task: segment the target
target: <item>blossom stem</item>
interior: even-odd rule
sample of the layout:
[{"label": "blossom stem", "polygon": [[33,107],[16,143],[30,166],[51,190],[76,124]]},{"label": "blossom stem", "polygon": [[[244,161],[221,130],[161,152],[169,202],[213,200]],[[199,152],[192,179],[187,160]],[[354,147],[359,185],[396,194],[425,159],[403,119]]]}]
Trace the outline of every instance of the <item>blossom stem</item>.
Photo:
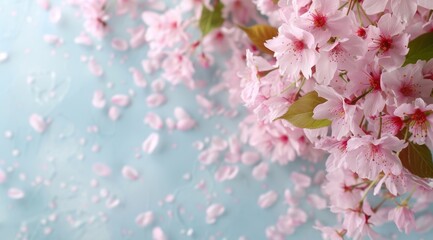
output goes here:
[{"label": "blossom stem", "polygon": [[408,142],[409,134],[409,130],[408,132],[409,128],[407,126],[406,128],[404,137],[404,141],[407,142]]},{"label": "blossom stem", "polygon": [[360,122],[359,127],[362,128],[363,123],[365,119],[365,115],[363,115]]},{"label": "blossom stem", "polygon": [[369,182],[362,182],[360,183],[354,184],[349,186],[352,190],[355,189],[355,188],[367,183]]},{"label": "blossom stem", "polygon": [[373,88],[371,88],[369,89],[359,96],[349,102],[350,105],[353,105],[357,103],[357,101],[363,98],[368,94],[371,92],[372,92]]},{"label": "blossom stem", "polygon": [[350,0],[349,3],[348,9],[346,15],[349,15],[350,10],[353,8],[354,2],[353,4],[354,0]]},{"label": "blossom stem", "polygon": [[358,6],[358,10],[359,12],[359,8],[363,14],[367,19],[371,25],[375,25],[375,24],[369,17],[366,13],[365,11],[359,2],[358,0],[357,4]]},{"label": "blossom stem", "polygon": [[377,139],[380,139],[381,138],[382,124],[382,116],[383,115],[379,114],[379,129]]},{"label": "blossom stem", "polygon": [[264,77],[271,72],[276,70],[279,68],[275,68],[265,71],[258,71],[257,74],[258,78]]},{"label": "blossom stem", "polygon": [[380,180],[383,176],[383,174],[379,174],[377,178],[373,181],[371,181],[369,185],[365,191],[359,203],[360,206],[362,206],[364,201],[366,198],[369,192]]},{"label": "blossom stem", "polygon": [[300,85],[298,90],[295,96],[297,98],[299,96],[300,92],[301,91],[306,79],[305,77],[302,77],[301,85]]},{"label": "blossom stem", "polygon": [[338,10],[340,10],[346,6],[349,2],[345,2],[343,5],[338,8]]},{"label": "blossom stem", "polygon": [[364,27],[364,24],[362,20],[360,6],[359,1],[357,4],[357,17],[358,17],[362,27]]},{"label": "blossom stem", "polygon": [[344,237],[347,232],[347,231],[348,230],[344,229],[339,232],[337,230],[337,233],[341,238],[345,238]]},{"label": "blossom stem", "polygon": [[296,85],[296,82],[292,82],[292,83],[281,91],[281,94],[287,91],[292,88]]},{"label": "blossom stem", "polygon": [[414,187],[410,194],[402,201],[400,205],[403,206],[407,206],[407,205],[409,202],[412,196],[416,190],[416,187]]}]

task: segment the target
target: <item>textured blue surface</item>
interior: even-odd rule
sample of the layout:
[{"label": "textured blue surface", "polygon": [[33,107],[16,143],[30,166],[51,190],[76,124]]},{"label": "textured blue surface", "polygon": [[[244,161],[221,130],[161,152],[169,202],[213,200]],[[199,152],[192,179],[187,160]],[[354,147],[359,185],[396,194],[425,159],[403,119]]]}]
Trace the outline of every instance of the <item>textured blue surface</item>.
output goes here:
[{"label": "textured blue surface", "polygon": [[[101,48],[77,46],[72,40],[82,31],[82,21],[74,16],[74,11],[69,7],[63,7],[63,16],[58,26],[49,22],[47,13],[37,6],[34,0],[0,0],[0,52],[7,52],[10,57],[6,62],[0,63],[0,132],[12,131],[13,139],[0,137],[0,168],[7,173],[8,178],[0,187],[0,239],[82,239],[87,240],[124,239],[151,239],[152,227],[140,228],[134,222],[135,216],[144,211],[153,210],[157,219],[152,226],[160,226],[166,233],[169,239],[209,239],[212,235],[217,239],[237,239],[241,236],[251,239],[265,239],[265,227],[275,224],[277,217],[288,209],[282,202],[284,189],[291,187],[289,176],[292,171],[299,170],[304,166],[310,167],[310,163],[301,160],[284,167],[271,165],[269,178],[262,182],[257,182],[251,175],[251,167],[242,166],[238,177],[232,181],[216,184],[213,176],[216,165],[201,171],[197,158],[198,152],[193,148],[192,143],[213,135],[228,136],[217,129],[219,124],[233,134],[241,117],[230,119],[222,117],[203,118],[191,91],[182,86],[166,88],[167,104],[155,109],[147,109],[144,98],[151,92],[149,87],[143,90],[135,87],[128,69],[132,67],[140,68],[141,60],[145,57],[146,47],[119,53],[109,47],[112,36],[128,37],[124,26],[135,26],[141,23],[128,17],[119,18],[110,23],[116,26],[106,39],[100,42]],[[136,154],[141,153],[141,143],[153,131],[142,122],[147,112],[152,111],[163,117],[173,117],[173,108],[182,105],[198,122],[198,127],[190,132],[175,132],[160,131],[161,142],[154,154],[135,158]],[[106,116],[107,109],[97,110],[91,104],[93,92],[98,89],[103,90],[107,97],[119,93],[128,94],[129,89],[135,91],[132,105],[123,110],[119,121],[113,122]],[[309,216],[308,223],[298,229],[291,239],[317,239],[321,234],[311,227],[318,218],[325,224],[334,224],[334,217],[326,210],[318,211],[303,202]],[[46,133],[38,134],[28,125],[28,118],[33,112],[53,120]],[[226,213],[213,225],[205,224],[205,210],[208,205],[217,202],[226,206]],[[257,206],[257,197],[270,189],[278,191],[280,202],[265,211]],[[90,74],[86,64],[80,61],[81,56],[93,56],[104,67],[105,73],[100,79]],[[101,189],[106,189],[111,197],[120,200],[120,206],[108,210],[104,198],[98,203],[91,203],[91,197],[100,195]],[[96,162],[104,162],[112,168],[114,174],[104,178],[96,176],[90,168]],[[122,178],[120,170],[125,165],[130,165],[139,170],[141,177],[136,183]],[[58,47],[51,46],[43,41],[43,34],[54,34],[64,39],[64,44]],[[25,190],[26,196],[19,201],[7,198],[7,189],[17,187]],[[216,76],[206,71],[198,74],[210,86],[219,80]],[[209,196],[195,189],[195,185],[202,180],[207,182]],[[169,194],[174,194],[175,200],[171,204],[162,201]],[[99,133],[88,133],[87,128],[95,125],[99,127]],[[387,236],[398,231],[391,225],[386,228]],[[94,188],[89,185],[93,178],[99,182],[99,187]],[[189,229],[193,229],[195,233],[191,236],[181,234]],[[102,148],[99,152],[90,151],[95,144]],[[29,76],[34,78],[34,85],[26,84]],[[224,95],[214,101],[224,105]],[[148,82],[154,80],[158,76],[147,76]],[[191,180],[186,180],[182,177],[189,172]],[[49,227],[53,232],[48,235],[43,233]],[[429,233],[424,239],[433,239],[433,233]],[[419,239],[420,235],[412,234],[411,239]],[[205,88],[193,91],[207,93]],[[167,215],[170,210],[174,214],[172,218]],[[398,239],[409,239],[402,234]],[[80,144],[80,139],[85,139],[85,144]],[[112,88],[106,87],[109,83],[113,84]]]}]

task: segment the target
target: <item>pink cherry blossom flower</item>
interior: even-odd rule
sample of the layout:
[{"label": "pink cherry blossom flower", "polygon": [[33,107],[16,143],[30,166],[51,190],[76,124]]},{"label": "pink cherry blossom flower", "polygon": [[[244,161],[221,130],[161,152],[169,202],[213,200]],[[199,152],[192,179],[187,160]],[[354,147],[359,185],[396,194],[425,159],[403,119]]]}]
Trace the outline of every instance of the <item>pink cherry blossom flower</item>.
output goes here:
[{"label": "pink cherry blossom flower", "polygon": [[353,28],[351,20],[341,11],[337,10],[340,6],[340,0],[316,0],[311,2],[312,3],[308,11],[299,18],[297,22],[297,25],[311,33],[312,33],[316,41],[320,45],[327,42],[331,37],[340,37],[347,36],[351,33],[347,29]]},{"label": "pink cherry blossom flower", "polygon": [[313,118],[318,119],[328,119],[332,121],[331,130],[332,128],[332,136],[336,137],[338,141],[343,137],[347,135],[351,132],[351,127],[350,125],[356,106],[347,104],[343,96],[338,93],[330,87],[323,86],[319,86],[315,88],[320,96],[328,100],[324,103],[319,105],[314,109],[314,113]]},{"label": "pink cherry blossom flower", "polygon": [[369,135],[358,137],[352,137],[347,143],[347,156],[346,154],[347,167],[354,172],[355,172],[362,178],[367,178],[374,181],[382,171],[386,174],[391,173],[394,175],[399,175],[402,170],[402,166],[398,156],[393,152],[398,152],[403,149],[406,145],[403,140],[401,140],[394,136],[386,135],[379,139],[376,139]]},{"label": "pink cherry blossom flower", "polygon": [[252,106],[257,99],[259,92],[261,83],[259,77],[260,72],[265,72],[271,70],[273,67],[269,62],[262,58],[257,56],[253,56],[253,53],[249,50],[247,50],[246,54],[247,66],[246,70],[239,75],[244,78],[244,88],[242,91],[241,97],[247,106]]},{"label": "pink cherry blossom flower", "polygon": [[411,134],[409,140],[421,145],[427,142],[429,146],[433,146],[433,115],[430,113],[433,113],[433,104],[427,105],[422,98],[417,98],[413,104],[405,103],[400,106],[395,110],[394,114],[402,118],[406,121],[408,121],[408,129]]},{"label": "pink cherry blossom flower", "polygon": [[308,218],[307,214],[301,209],[297,208],[290,208],[287,210],[287,214],[280,216],[277,222],[276,226],[279,231],[284,234],[287,235],[293,234],[297,228],[306,222]]},{"label": "pink cherry blossom flower", "polygon": [[276,1],[270,0],[253,0],[253,2],[257,7],[257,8],[262,14],[267,15],[277,11],[278,9],[278,5],[274,2]]},{"label": "pink cherry blossom flower", "polygon": [[284,24],[279,27],[279,35],[265,43],[265,46],[274,52],[274,56],[276,57],[280,72],[296,78],[297,78],[300,72],[307,78],[310,78],[312,74],[312,68],[316,63],[318,58],[318,54],[316,50],[316,43],[314,37],[311,33],[290,24]]},{"label": "pink cherry blossom flower", "polygon": [[[271,161],[276,162],[282,165],[285,165],[289,162],[295,160],[296,156],[306,144],[305,141],[305,137],[302,131],[303,130],[286,127],[279,121],[277,121],[272,124],[268,124],[246,125],[242,126],[243,130],[244,131],[248,132],[248,137],[243,141],[248,141],[250,145],[256,148],[262,153],[271,157]],[[303,139],[303,142],[298,140]]]},{"label": "pink cherry blossom flower", "polygon": [[[389,1],[387,0],[380,1],[368,0],[363,0],[362,6],[365,10],[368,15],[377,14],[381,12],[384,12],[387,7],[390,1],[390,9],[394,15],[398,16],[400,20],[407,21],[414,16],[417,10],[417,1],[394,0]],[[425,7],[432,7],[433,5],[424,0],[418,0],[418,4],[422,5]]]},{"label": "pink cherry blossom flower", "polygon": [[223,16],[228,17],[230,14],[235,23],[244,25],[248,23],[250,20],[256,18],[257,12],[254,5],[251,0],[221,0],[221,1],[224,5],[223,12]]},{"label": "pink cherry blossom flower", "polygon": [[192,89],[195,87],[193,81],[192,76],[194,72],[194,68],[190,59],[186,57],[183,53],[179,52],[173,52],[163,61],[162,66],[164,70],[163,76],[170,82],[174,85],[176,85],[182,82],[187,86]]},{"label": "pink cherry blossom flower", "polygon": [[343,234],[340,234],[344,232],[342,230],[341,232],[334,228],[326,226],[323,226],[320,222],[316,221],[314,228],[320,231],[321,231],[322,237],[323,239],[334,240],[343,240]]},{"label": "pink cherry blossom flower", "polygon": [[106,0],[91,0],[87,1],[81,1],[81,10],[83,15],[85,19],[84,26],[87,32],[98,38],[101,38],[105,36],[108,30],[108,26],[107,22],[109,19],[109,17],[105,11]]},{"label": "pink cherry blossom flower", "polygon": [[175,8],[168,11],[162,14],[158,14],[154,12],[143,12],[142,18],[145,24],[149,26],[147,30],[145,35],[146,39],[150,44],[150,48],[158,52],[162,50],[165,47],[173,47],[177,43],[182,40],[186,40],[187,37],[184,31],[184,26],[182,20],[182,13],[179,8]]},{"label": "pink cherry blossom flower", "polygon": [[346,168],[345,154],[347,153],[347,141],[350,139],[347,137],[345,137],[340,140],[338,140],[332,137],[326,137],[317,142],[315,146],[315,147],[321,149],[322,149],[330,153],[326,162],[326,169],[328,172],[332,172],[343,167]]},{"label": "pink cherry blossom flower", "polygon": [[127,13],[129,12],[133,18],[134,17],[135,17],[137,13],[137,1],[135,0],[117,0],[117,13],[118,15],[122,15]]},{"label": "pink cherry blossom flower", "polygon": [[347,230],[347,236],[348,236],[354,239],[361,239],[366,235],[373,239],[380,239],[380,235],[373,230],[371,226],[374,220],[375,216],[369,205],[364,203],[362,209],[356,208],[358,209],[348,209],[345,214],[342,226]]},{"label": "pink cherry blossom flower", "polygon": [[[384,115],[386,116],[382,116],[382,124],[381,128],[382,134],[388,134],[396,136],[402,129],[404,125],[403,121],[400,117],[392,115]],[[376,129],[380,129],[379,122],[379,120]]]},{"label": "pink cherry blossom flower", "polygon": [[326,85],[329,85],[335,74],[337,70],[356,69],[355,66],[357,58],[364,56],[367,50],[367,46],[365,42],[360,38],[356,36],[351,37],[342,39],[337,39],[331,44],[327,44],[323,45],[320,49],[320,56],[317,62],[316,67],[316,73],[315,77],[318,83]]},{"label": "pink cherry blossom flower", "polygon": [[369,28],[368,38],[370,39],[369,50],[376,54],[379,59],[379,64],[388,70],[392,70],[397,68],[401,66],[404,61],[405,56],[408,52],[408,48],[409,34],[403,33],[404,25],[398,21],[398,19],[391,14],[387,13],[380,18],[377,24],[377,27],[370,25]]},{"label": "pink cherry blossom flower", "polygon": [[407,206],[397,206],[397,207],[393,209],[390,211],[388,216],[389,220],[393,220],[400,231],[404,231],[407,235],[411,230],[415,229],[415,223],[414,212]]},{"label": "pink cherry blossom flower", "polygon": [[383,89],[391,96],[388,99],[388,104],[398,106],[405,103],[415,100],[417,98],[428,98],[433,88],[433,81],[428,80],[423,78],[422,71],[421,62],[414,65],[408,65],[402,68],[389,72],[383,73],[382,77]]},{"label": "pink cherry blossom flower", "polygon": [[355,178],[355,174],[347,169],[341,168],[336,169],[336,170],[329,172],[326,176],[327,181],[322,186],[322,190],[330,199],[330,208],[332,212],[341,212],[346,210],[344,209],[356,208],[359,204],[361,197],[362,182]]},{"label": "pink cherry blossom flower", "polygon": [[346,93],[352,95],[359,96],[367,92],[369,93],[365,95],[363,105],[364,114],[369,117],[377,116],[384,108],[386,103],[386,95],[382,88],[382,73],[383,69],[375,62],[371,62],[362,67],[358,67],[350,72],[349,70],[348,76],[351,81],[347,84]]}]

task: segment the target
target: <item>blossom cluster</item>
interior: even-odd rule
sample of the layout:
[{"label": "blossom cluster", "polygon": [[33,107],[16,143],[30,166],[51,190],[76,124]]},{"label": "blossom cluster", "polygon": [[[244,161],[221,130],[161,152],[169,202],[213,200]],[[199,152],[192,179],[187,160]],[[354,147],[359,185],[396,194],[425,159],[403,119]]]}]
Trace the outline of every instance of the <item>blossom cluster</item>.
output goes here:
[{"label": "blossom cluster", "polygon": [[[266,41],[265,46],[273,52],[273,58],[247,53],[247,74],[241,74],[243,87],[242,99],[264,124],[281,125],[280,121],[292,117],[284,113],[304,97],[316,95],[315,100],[320,101],[311,113],[314,120],[330,120],[328,126],[307,126],[305,132],[314,146],[329,153],[326,163],[327,177],[322,189],[330,198],[330,210],[342,217],[340,230],[318,226],[327,238],[338,239],[347,236],[357,239],[367,236],[376,239],[379,235],[370,227],[382,224],[388,220],[394,221],[398,228],[407,233],[416,228],[414,214],[425,202],[425,196],[433,193],[428,180],[432,176],[423,171],[430,167],[421,162],[422,151],[426,151],[425,156],[430,156],[426,164],[431,164],[431,154],[433,134],[433,102],[431,96],[433,88],[433,60],[407,61],[409,53],[409,42],[423,34],[433,30],[432,17],[433,2],[422,1],[371,1],[308,0],[304,1],[280,1],[277,15],[268,15],[278,25],[278,36]],[[375,207],[367,200],[371,189],[374,195],[384,199]],[[381,207],[383,203],[390,200],[395,200],[394,207]],[[286,122],[286,129],[301,129]],[[407,203],[414,197],[417,201],[413,206]],[[286,154],[286,158],[291,158],[290,153]],[[403,196],[407,196],[402,200],[396,200]],[[296,140],[297,135],[291,134]]]},{"label": "blossom cluster", "polygon": [[[176,7],[160,12],[164,7],[155,3],[153,9],[140,14],[145,26],[131,30],[130,47],[137,47],[145,42],[149,49],[147,57],[142,63],[144,72],[148,74],[160,71],[164,80],[174,85],[183,84],[192,89],[203,86],[204,82],[195,80],[195,69],[199,67],[211,70],[216,66],[216,59],[224,59],[225,67],[218,70],[219,82],[209,90],[209,95],[227,91],[229,102],[233,107],[243,104],[250,110],[239,126],[241,133],[240,139],[228,141],[230,152],[226,154],[229,163],[242,162],[246,165],[256,163],[260,157],[254,152],[239,154],[238,140],[254,149],[266,158],[283,166],[300,156],[317,163],[326,155],[326,177],[322,185],[322,191],[329,199],[329,209],[340,217],[340,225],[335,227],[324,226],[318,223],[316,228],[322,231],[324,238],[341,239],[346,235],[357,240],[366,236],[377,239],[378,235],[373,228],[389,221],[394,221],[399,230],[408,233],[416,229],[414,213],[423,211],[433,199],[433,191],[429,183],[433,171],[429,149],[433,149],[433,61],[431,57],[416,58],[408,45],[424,34],[433,31],[433,1],[421,0],[347,0],[279,0],[182,0]],[[70,0],[71,4],[81,7],[86,32],[101,39],[109,32],[108,16],[105,12],[106,0]],[[269,239],[282,239],[305,221],[305,213],[297,208],[292,208],[280,218],[276,225],[268,228],[266,232]],[[216,143],[203,151],[199,159],[207,165],[212,164],[222,151],[227,149],[226,143]],[[277,30],[277,36],[249,36],[245,26],[255,23]],[[118,0],[117,13],[136,15],[136,1]],[[234,178],[239,169],[235,167],[224,167],[216,175],[218,182]],[[259,180],[264,178],[268,170],[266,162],[255,167],[252,174]],[[131,68],[137,86],[145,86],[140,71]],[[113,40],[112,45],[119,50],[125,50],[129,44]],[[205,107],[213,105],[201,95],[197,100]],[[83,43],[87,39],[84,32],[76,41]],[[310,186],[305,181],[295,178],[300,186]],[[221,207],[214,207],[212,212],[222,213]],[[292,197],[288,192],[285,199],[290,204]],[[275,195],[271,194],[264,197],[274,199]],[[263,53],[263,47],[272,54]],[[323,202],[313,197],[313,202]],[[309,113],[301,111],[312,108]],[[215,221],[215,215],[210,220]]]}]

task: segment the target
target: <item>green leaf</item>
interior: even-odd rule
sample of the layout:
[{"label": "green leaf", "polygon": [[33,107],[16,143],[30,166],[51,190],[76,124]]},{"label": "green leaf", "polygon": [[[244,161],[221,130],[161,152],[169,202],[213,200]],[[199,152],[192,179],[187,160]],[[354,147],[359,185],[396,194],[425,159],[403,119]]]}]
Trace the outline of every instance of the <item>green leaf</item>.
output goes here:
[{"label": "green leaf", "polygon": [[399,153],[399,157],[401,161],[403,166],[407,169],[413,174],[418,176],[422,178],[433,178],[433,164],[431,151],[429,149],[426,145],[418,145],[410,142],[406,148]]},{"label": "green leaf", "polygon": [[258,24],[250,27],[244,27],[240,26],[240,27],[248,36],[251,41],[260,51],[273,55],[273,51],[272,51],[266,47],[265,47],[264,43],[268,40],[278,35],[278,29],[271,26],[267,25]]},{"label": "green leaf", "polygon": [[328,126],[333,122],[327,119],[313,119],[313,111],[316,106],[325,102],[326,102],[326,99],[319,97],[317,91],[313,91],[306,94],[300,98],[291,105],[286,113],[282,116],[277,119],[284,119],[288,121],[295,126],[300,128],[304,128],[313,129],[320,128]]},{"label": "green leaf", "polygon": [[210,32],[214,29],[219,27],[224,23],[224,19],[222,16],[222,10],[224,6],[220,1],[219,1],[217,5],[215,6],[213,11],[210,10],[203,6],[201,16],[199,22],[199,26],[202,33],[202,36],[204,36]]},{"label": "green leaf", "polygon": [[419,60],[425,60],[427,61],[433,58],[433,32],[429,32],[419,36],[413,40],[408,43],[409,51],[407,55],[406,54],[406,59],[403,65],[412,64],[410,63],[415,63]]}]

